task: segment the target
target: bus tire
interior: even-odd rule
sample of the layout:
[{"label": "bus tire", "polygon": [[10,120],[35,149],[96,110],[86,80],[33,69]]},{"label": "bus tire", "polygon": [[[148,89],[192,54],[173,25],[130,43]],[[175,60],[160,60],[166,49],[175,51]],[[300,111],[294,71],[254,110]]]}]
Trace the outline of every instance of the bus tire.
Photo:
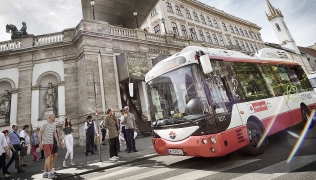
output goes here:
[{"label": "bus tire", "polygon": [[250,143],[245,147],[243,149],[244,152],[249,155],[254,156],[260,155],[264,153],[266,146],[266,140],[265,140],[261,143],[260,147],[257,148],[257,145],[261,138],[264,133],[264,131],[256,122],[252,121],[248,121],[247,124],[247,130],[249,141]]},{"label": "bus tire", "polygon": [[[301,110],[303,122],[305,125],[308,121],[308,119],[311,113],[309,109],[305,106],[303,106],[305,105],[301,106]],[[311,122],[311,124],[309,128],[309,129],[313,127],[313,122]]]}]

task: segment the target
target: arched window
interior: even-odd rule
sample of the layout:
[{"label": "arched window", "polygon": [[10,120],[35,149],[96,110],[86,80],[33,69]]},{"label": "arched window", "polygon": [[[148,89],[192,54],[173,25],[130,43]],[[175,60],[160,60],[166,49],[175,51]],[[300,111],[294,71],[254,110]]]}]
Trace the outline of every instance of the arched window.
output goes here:
[{"label": "arched window", "polygon": [[282,31],[281,30],[280,26],[276,23],[275,25],[278,30],[278,31]]}]

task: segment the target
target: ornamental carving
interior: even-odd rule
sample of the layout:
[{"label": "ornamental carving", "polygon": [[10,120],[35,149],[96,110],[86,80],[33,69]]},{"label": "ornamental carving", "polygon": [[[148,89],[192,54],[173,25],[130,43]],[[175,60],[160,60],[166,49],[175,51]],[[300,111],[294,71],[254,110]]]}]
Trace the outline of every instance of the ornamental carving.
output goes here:
[{"label": "ornamental carving", "polygon": [[159,24],[160,20],[159,18],[157,19],[155,19],[151,24],[151,26],[153,26],[157,24]]}]

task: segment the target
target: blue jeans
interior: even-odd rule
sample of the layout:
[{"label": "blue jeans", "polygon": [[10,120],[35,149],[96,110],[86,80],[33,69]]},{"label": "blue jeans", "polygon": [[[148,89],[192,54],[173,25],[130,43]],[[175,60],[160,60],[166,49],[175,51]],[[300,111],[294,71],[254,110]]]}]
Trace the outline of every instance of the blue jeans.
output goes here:
[{"label": "blue jeans", "polygon": [[136,150],[134,135],[134,129],[125,129],[126,133],[126,139],[127,137],[126,141],[127,145],[127,149],[128,151],[135,150]]}]

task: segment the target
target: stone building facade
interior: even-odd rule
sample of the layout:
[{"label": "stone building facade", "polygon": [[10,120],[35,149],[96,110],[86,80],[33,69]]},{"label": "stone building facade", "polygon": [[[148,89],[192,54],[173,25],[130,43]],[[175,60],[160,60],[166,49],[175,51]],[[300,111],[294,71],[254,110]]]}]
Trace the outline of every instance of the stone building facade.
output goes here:
[{"label": "stone building facade", "polygon": [[174,35],[183,39],[194,39],[202,42],[224,46],[230,49],[235,49],[240,50],[246,53],[254,53],[264,47],[264,44],[260,34],[261,27],[260,27],[255,24],[240,18],[228,14],[223,11],[207,5],[195,0],[160,0],[148,16],[141,26],[141,29],[145,29],[149,32],[157,34],[165,34],[165,33]]}]

